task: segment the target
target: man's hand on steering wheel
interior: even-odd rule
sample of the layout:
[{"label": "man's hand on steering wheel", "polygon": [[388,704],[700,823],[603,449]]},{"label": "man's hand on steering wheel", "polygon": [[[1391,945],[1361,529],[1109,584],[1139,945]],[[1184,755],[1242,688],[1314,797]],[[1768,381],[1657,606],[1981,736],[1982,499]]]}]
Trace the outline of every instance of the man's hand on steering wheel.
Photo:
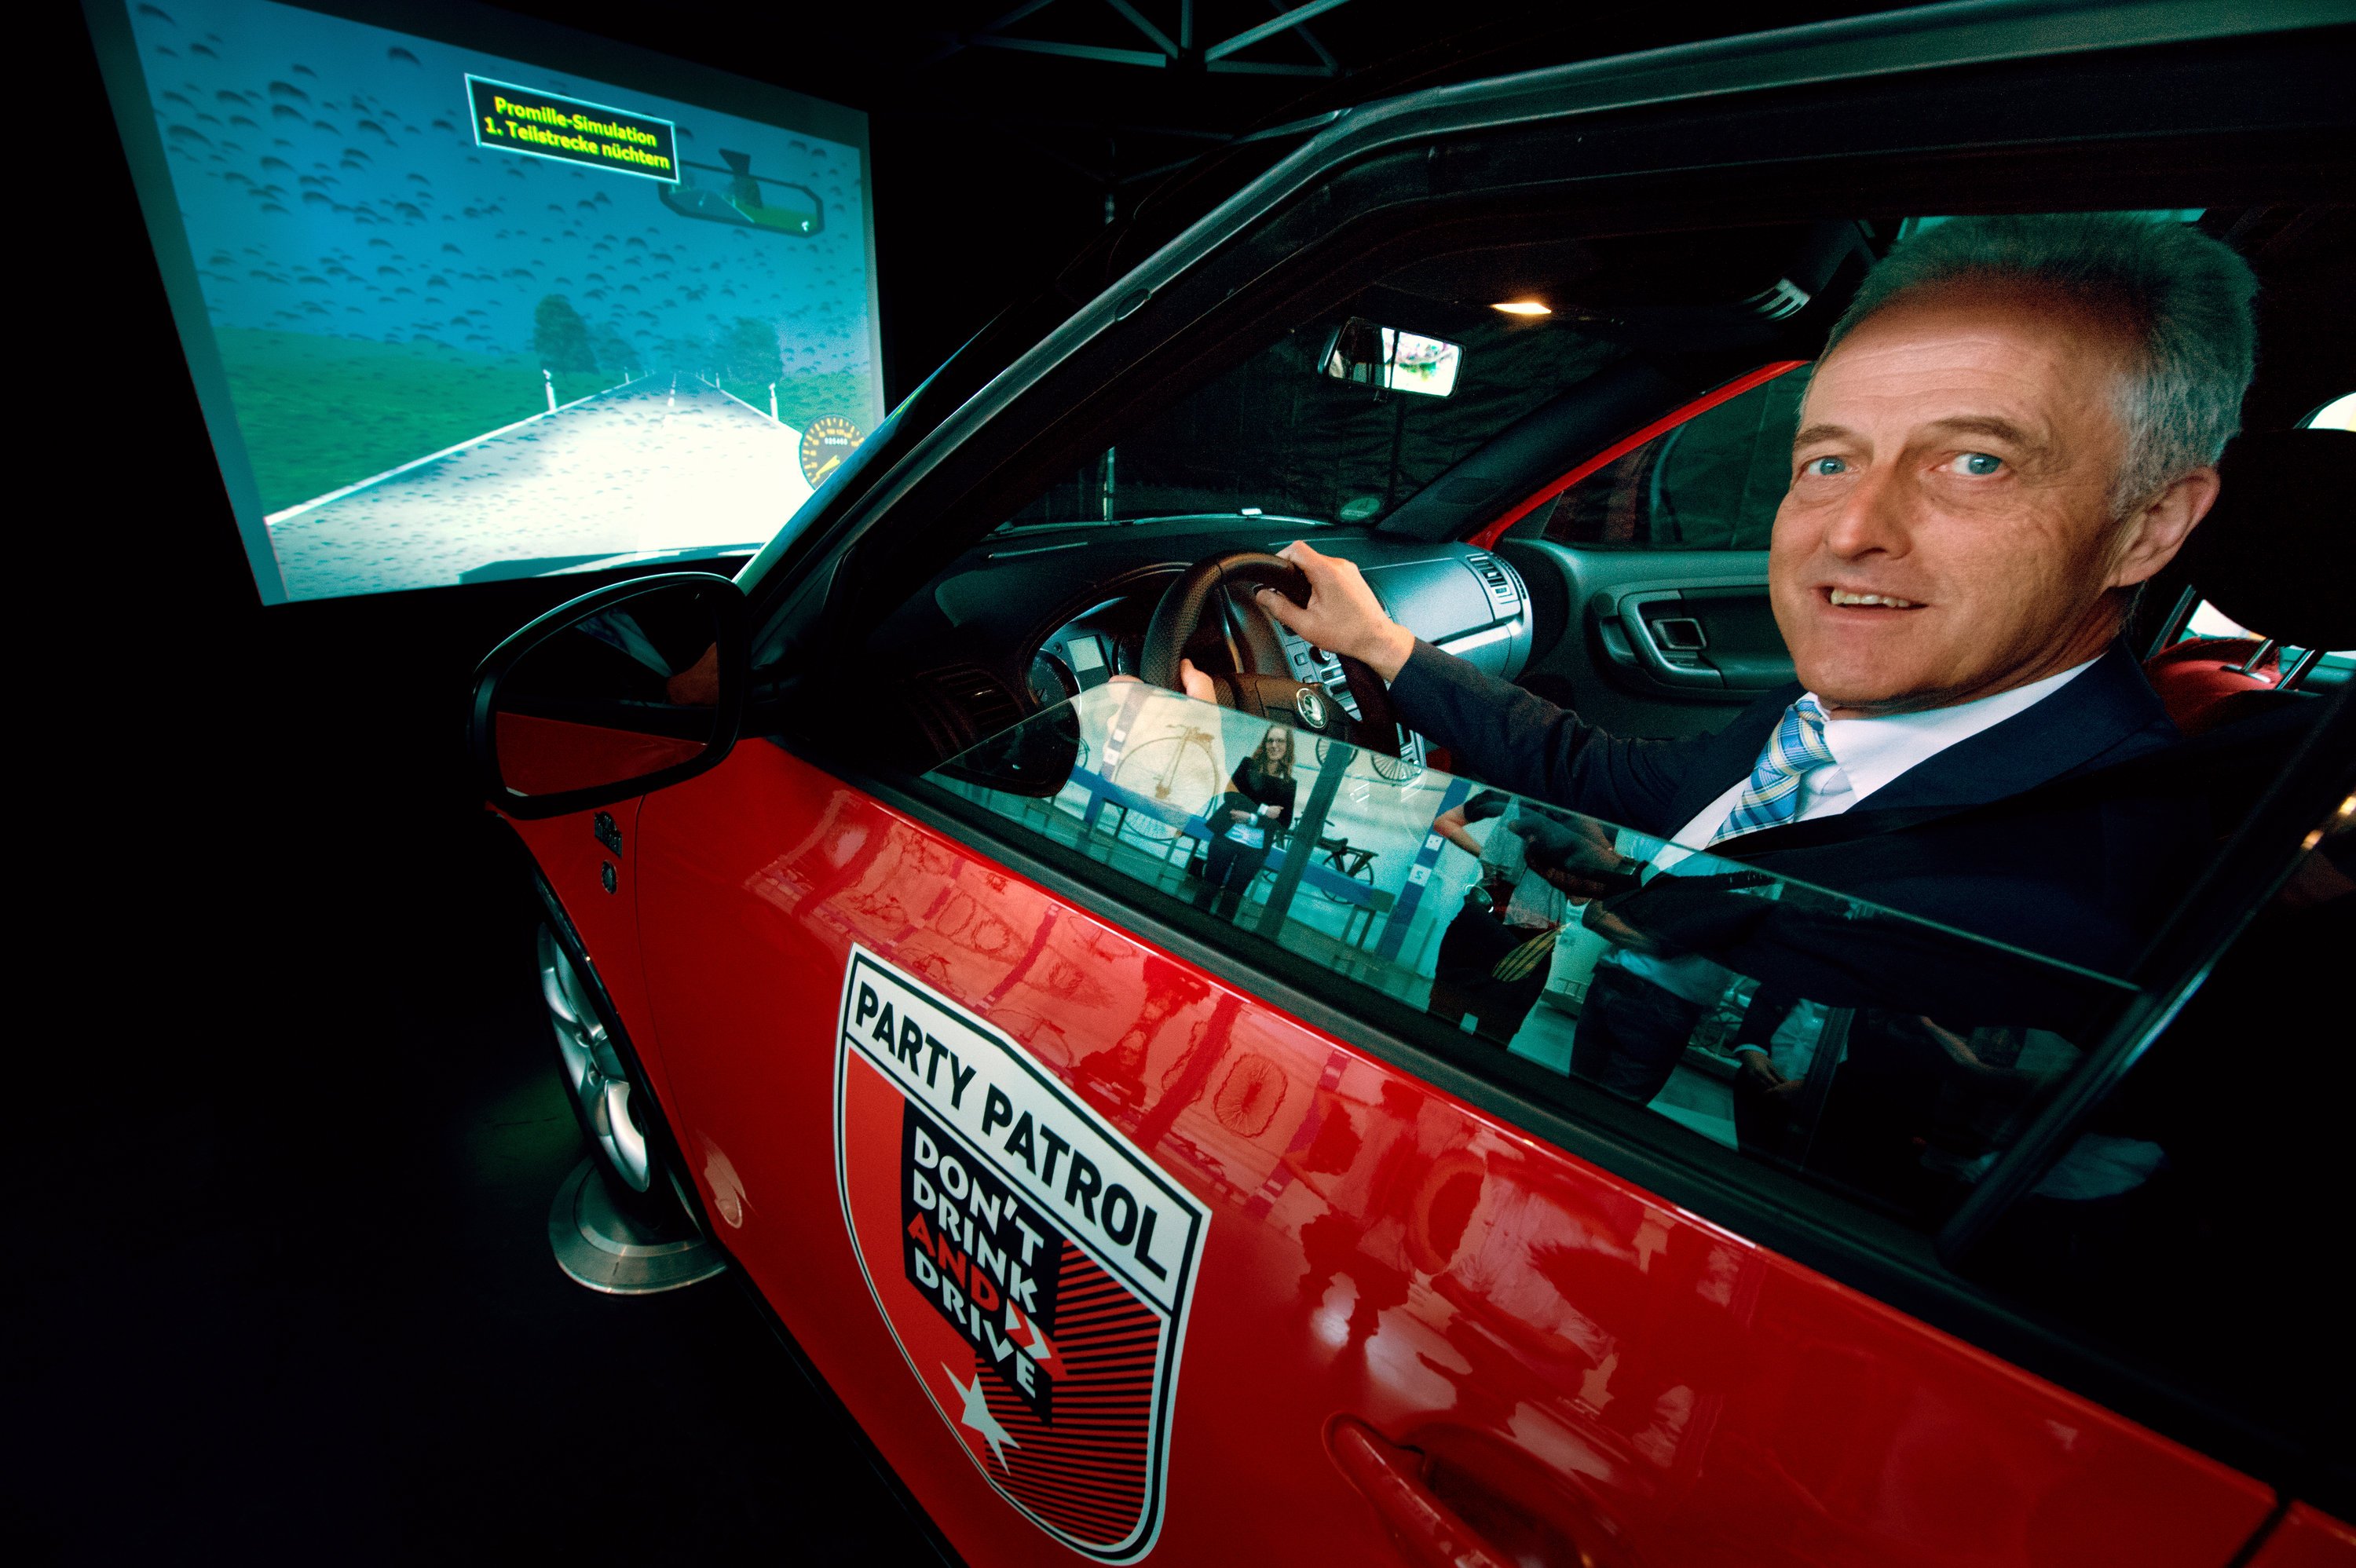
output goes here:
[{"label": "man's hand on steering wheel", "polygon": [[1389,618],[1365,581],[1357,563],[1319,552],[1299,539],[1277,553],[1298,567],[1312,587],[1307,605],[1297,604],[1274,589],[1261,588],[1254,597],[1259,608],[1314,645],[1361,660],[1387,683],[1396,678],[1413,651],[1414,634]]},{"label": "man's hand on steering wheel", "polygon": [[[1168,687],[1238,711],[1391,756],[1399,755],[1401,731],[1389,702],[1387,679],[1344,647],[1333,648],[1348,697],[1322,684],[1303,681],[1286,669],[1262,670],[1248,647],[1238,653],[1238,670],[1206,676],[1181,656],[1221,605],[1220,596],[1255,585],[1277,587],[1272,602],[1284,604],[1290,624],[1306,603],[1328,605],[1341,601],[1341,589],[1319,590],[1298,561],[1258,550],[1231,550],[1197,560],[1166,587],[1154,608],[1138,655],[1137,674],[1144,684]],[[1308,551],[1308,559],[1327,569],[1345,565]],[[1374,603],[1353,569],[1352,580],[1370,606]],[[1280,667],[1286,660],[1269,648],[1260,652]]]}]

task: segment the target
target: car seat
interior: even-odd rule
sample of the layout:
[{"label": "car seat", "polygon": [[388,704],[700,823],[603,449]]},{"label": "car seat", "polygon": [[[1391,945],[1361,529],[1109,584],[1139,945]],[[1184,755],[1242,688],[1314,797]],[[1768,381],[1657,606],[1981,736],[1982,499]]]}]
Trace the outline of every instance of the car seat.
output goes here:
[{"label": "car seat", "polygon": [[[2346,487],[2356,475],[2356,432],[2304,429],[2244,435],[2233,443],[2221,466],[2223,483],[2217,503],[2187,543],[2169,578],[2187,583],[2151,646],[2144,669],[2171,718],[2186,736],[2197,735],[2301,699],[2300,685],[2325,651],[2356,647],[2356,540],[2351,540]],[[2259,636],[2242,638],[2187,637],[2184,629],[2203,600]],[[2286,645],[2301,651],[2286,671],[2279,655]]]}]

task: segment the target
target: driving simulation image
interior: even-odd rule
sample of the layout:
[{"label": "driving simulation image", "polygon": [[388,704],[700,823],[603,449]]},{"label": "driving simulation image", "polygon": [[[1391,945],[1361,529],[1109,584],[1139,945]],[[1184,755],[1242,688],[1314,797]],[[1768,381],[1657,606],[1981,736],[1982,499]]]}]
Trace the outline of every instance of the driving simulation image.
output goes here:
[{"label": "driving simulation image", "polygon": [[145,0],[129,8],[140,89],[151,106],[204,317],[181,331],[209,336],[225,383],[229,432],[215,427],[225,469],[250,468],[260,525],[284,597],[298,600],[528,576],[641,556],[755,547],[785,522],[829,465],[804,453],[873,428],[881,408],[862,149],[846,143],[262,0]]}]

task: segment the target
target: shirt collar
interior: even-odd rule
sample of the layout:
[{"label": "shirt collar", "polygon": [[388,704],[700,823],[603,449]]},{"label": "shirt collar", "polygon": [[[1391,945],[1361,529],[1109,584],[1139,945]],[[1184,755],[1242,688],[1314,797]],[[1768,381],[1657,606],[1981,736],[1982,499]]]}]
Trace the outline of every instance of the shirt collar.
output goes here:
[{"label": "shirt collar", "polygon": [[1978,699],[1919,712],[1826,720],[1826,741],[1858,799],[1863,798],[1941,752],[2023,711],[2062,688],[2098,661],[2089,660],[2059,674]]}]

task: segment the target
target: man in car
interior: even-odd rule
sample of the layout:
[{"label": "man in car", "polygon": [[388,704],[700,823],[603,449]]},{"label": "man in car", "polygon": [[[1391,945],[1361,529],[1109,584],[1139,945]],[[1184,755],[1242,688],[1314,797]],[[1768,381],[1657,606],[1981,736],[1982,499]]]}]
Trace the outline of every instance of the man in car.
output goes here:
[{"label": "man in car", "polygon": [[[2052,786],[2166,746],[2177,734],[2120,635],[2137,588],[2168,564],[2218,496],[2218,467],[2254,368],[2253,274],[2227,247],[2187,226],[2123,214],[1949,219],[1903,243],[1872,272],[1833,333],[1808,387],[1770,549],[1770,598],[1799,677],[1715,734],[1681,741],[1618,738],[1426,644],[1387,616],[1353,562],[1290,546],[1312,589],[1305,606],[1263,590],[1260,605],[1312,644],[1358,657],[1387,679],[1399,715],[1486,781],[1684,846],[1731,857],[2050,955],[2118,974],[2200,852],[2205,827],[2181,800]],[[1580,1026],[1590,1076],[1640,1102],[1660,1089],[1692,1022],[1719,998],[1727,969],[1659,947],[1624,952],[1598,972]]]}]

